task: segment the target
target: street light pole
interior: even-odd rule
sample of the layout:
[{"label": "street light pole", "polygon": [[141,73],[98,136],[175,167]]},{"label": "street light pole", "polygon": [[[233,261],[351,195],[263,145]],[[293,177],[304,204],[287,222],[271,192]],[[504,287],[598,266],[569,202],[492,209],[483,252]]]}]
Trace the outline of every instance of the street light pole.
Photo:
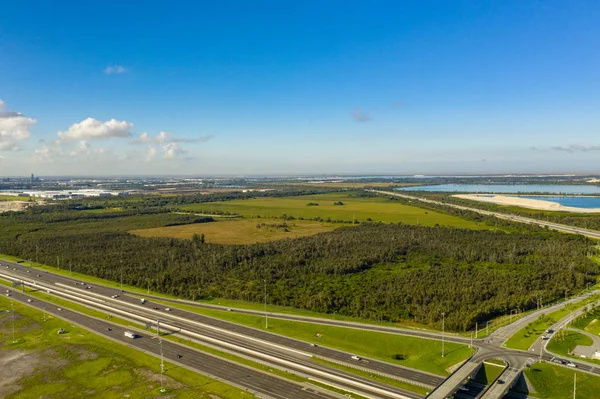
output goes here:
[{"label": "street light pole", "polygon": [[442,313],[443,318],[442,329],[442,355],[440,356],[445,357],[444,349],[445,329],[445,312]]},{"label": "street light pole", "polygon": [[265,329],[268,329],[268,324],[267,305],[267,293],[266,278],[264,281],[264,304],[265,322]]},{"label": "street light pole", "polygon": [[164,360],[162,344],[162,339],[159,339],[160,350],[161,360],[161,366],[160,364],[161,370],[161,387],[160,392],[163,393],[167,390],[164,389],[163,381],[164,367]]},{"label": "street light pole", "polygon": [[489,335],[489,325],[490,321],[488,320],[486,323],[486,336]]},{"label": "street light pole", "polygon": [[15,332],[15,317],[14,304],[11,300],[12,319],[12,327],[13,343],[16,343]]}]

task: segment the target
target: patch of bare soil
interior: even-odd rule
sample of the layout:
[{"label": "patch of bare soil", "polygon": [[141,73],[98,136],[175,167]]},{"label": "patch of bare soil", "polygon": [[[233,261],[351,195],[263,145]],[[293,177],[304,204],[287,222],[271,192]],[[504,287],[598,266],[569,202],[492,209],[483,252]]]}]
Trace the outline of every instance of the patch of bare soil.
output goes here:
[{"label": "patch of bare soil", "polygon": [[[148,369],[142,368],[144,369],[137,369],[133,371],[141,377],[144,377],[149,380],[155,382],[160,382],[161,377],[159,373],[155,373]],[[179,382],[168,376],[164,375],[163,376],[164,385],[172,389],[179,389],[184,388],[187,386]]]},{"label": "patch of bare soil", "polygon": [[44,362],[44,357],[41,353],[20,351],[18,350],[6,350],[4,351],[0,351],[0,369],[2,373],[0,377],[0,397],[5,397],[12,393],[17,391],[21,388],[18,384],[18,381],[22,378],[28,376]]},{"label": "patch of bare soil", "polygon": [[52,369],[63,367],[70,362],[60,358],[56,350],[52,349],[41,351],[33,351],[29,352],[20,350],[14,350],[10,349],[8,350],[0,351],[0,369],[2,372],[0,375],[0,399],[22,388],[18,383],[23,378],[28,377],[43,370]]}]

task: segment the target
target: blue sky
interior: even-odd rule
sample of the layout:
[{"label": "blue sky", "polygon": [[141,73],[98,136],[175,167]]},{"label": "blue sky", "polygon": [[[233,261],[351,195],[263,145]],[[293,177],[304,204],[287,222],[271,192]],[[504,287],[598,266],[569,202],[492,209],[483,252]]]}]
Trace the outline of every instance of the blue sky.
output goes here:
[{"label": "blue sky", "polygon": [[537,172],[600,172],[600,3],[584,1],[323,1],[113,2],[23,1],[4,3],[0,21],[0,175],[55,174],[316,174],[407,174]]}]

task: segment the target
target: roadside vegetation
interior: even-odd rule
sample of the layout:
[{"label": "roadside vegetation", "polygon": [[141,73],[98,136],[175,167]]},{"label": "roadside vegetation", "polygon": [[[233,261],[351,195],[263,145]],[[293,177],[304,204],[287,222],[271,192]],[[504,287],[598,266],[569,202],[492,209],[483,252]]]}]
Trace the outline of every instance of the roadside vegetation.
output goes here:
[{"label": "roadside vegetation", "polygon": [[[50,315],[44,323],[40,311],[15,302],[16,344],[12,340],[12,315],[9,311],[11,302],[6,298],[0,296],[0,364],[3,370],[11,369],[10,374],[3,374],[3,383],[0,387],[0,396],[9,399],[37,397],[79,397],[83,393],[90,398],[110,398],[160,396],[160,367],[156,358],[99,336]],[[235,388],[166,362],[164,383],[169,396],[175,398],[252,398],[248,394]],[[62,327],[64,334],[56,334]]]},{"label": "roadside vegetation", "polygon": [[[448,369],[467,358],[473,352],[468,346],[451,342],[445,342],[446,357],[441,357],[441,341],[408,336],[391,334],[334,326],[329,326],[310,323],[270,318],[267,323],[269,332],[344,351],[444,376],[448,375]],[[177,307],[185,310],[263,330],[265,329],[265,320],[264,316],[253,315],[200,308],[189,305],[178,304]]]},{"label": "roadside vegetation", "polygon": [[593,344],[593,340],[589,337],[587,335],[581,334],[575,331],[562,329],[555,334],[550,341],[547,347],[548,351],[563,356],[572,356],[572,352],[575,347],[579,345],[582,346],[590,346]]},{"label": "roadside vegetation", "polygon": [[505,342],[505,346],[513,349],[528,350],[535,342],[538,339],[556,322],[574,311],[599,299],[600,295],[595,295],[584,300],[566,305],[560,309],[551,313],[542,315],[540,317],[523,328],[516,333]]},{"label": "roadside vegetation", "polygon": [[535,389],[536,392],[530,392],[528,395],[544,399],[573,399],[573,393],[574,374],[577,374],[577,399],[593,399],[597,398],[600,391],[600,377],[584,372],[578,372],[572,369],[548,363],[535,363],[530,367],[525,369],[524,373]]},{"label": "roadside vegetation", "polygon": [[506,366],[504,362],[500,362],[486,361],[479,370],[474,379],[475,382],[485,385],[491,384],[504,370]]},{"label": "roadside vegetation", "polygon": [[310,359],[315,362],[335,368],[380,382],[413,392],[424,395],[428,394],[430,390],[421,386],[376,374],[358,369],[345,366],[319,358],[314,357]]}]

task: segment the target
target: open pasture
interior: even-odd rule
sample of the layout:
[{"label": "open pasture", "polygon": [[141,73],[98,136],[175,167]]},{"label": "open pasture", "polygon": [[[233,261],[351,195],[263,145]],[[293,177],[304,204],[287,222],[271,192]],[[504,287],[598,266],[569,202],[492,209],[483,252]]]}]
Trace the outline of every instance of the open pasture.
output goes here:
[{"label": "open pasture", "polygon": [[359,197],[344,193],[333,193],[331,194],[324,194],[290,197],[270,197],[240,200],[183,205],[178,207],[183,210],[194,211],[209,214],[218,211],[235,213],[248,218],[280,218],[284,215],[295,218],[313,219],[320,218],[325,221],[329,220],[350,222],[354,220],[359,222],[372,221],[390,222],[429,226],[440,225],[480,229],[489,228],[487,226],[463,219],[414,206],[404,205],[382,196],[374,197]]}]

